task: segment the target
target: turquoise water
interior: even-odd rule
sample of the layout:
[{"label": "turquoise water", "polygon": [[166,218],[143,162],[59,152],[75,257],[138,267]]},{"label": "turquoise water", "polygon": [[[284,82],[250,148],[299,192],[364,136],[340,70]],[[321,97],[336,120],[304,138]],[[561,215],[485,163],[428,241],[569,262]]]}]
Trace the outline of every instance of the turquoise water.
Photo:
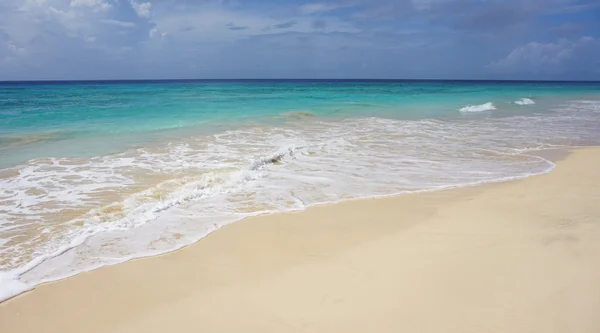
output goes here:
[{"label": "turquoise water", "polygon": [[224,225],[257,214],[305,209],[314,205],[361,198],[401,194],[519,178],[551,171],[555,164],[528,152],[541,149],[600,144],[600,83],[401,81],[161,81],[157,82],[0,83],[0,301],[42,283],[133,258],[164,253],[192,243]]},{"label": "turquoise water", "polygon": [[[598,94],[600,83],[478,82],[442,82],[428,81],[384,82],[262,81],[236,82],[208,82],[94,83],[0,84],[0,166],[7,166],[44,156],[91,156],[116,152],[133,147],[139,147],[151,142],[175,138],[185,131],[212,133],[251,123],[272,124],[282,120],[280,116],[294,112],[310,112],[315,116],[336,119],[352,117],[381,116],[396,119],[410,119],[460,117],[459,108],[471,104],[479,105],[492,101],[502,107],[506,114],[538,111],[552,103],[546,100]],[[541,100],[542,105],[535,109],[526,109],[510,103],[517,99],[530,96]]]}]

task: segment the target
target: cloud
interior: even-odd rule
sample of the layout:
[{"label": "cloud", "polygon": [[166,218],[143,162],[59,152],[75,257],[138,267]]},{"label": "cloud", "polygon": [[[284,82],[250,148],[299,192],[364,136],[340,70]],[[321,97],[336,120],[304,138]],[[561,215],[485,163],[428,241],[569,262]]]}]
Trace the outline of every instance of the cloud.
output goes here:
[{"label": "cloud", "polygon": [[373,1],[365,0],[362,3],[362,10],[353,14],[353,18],[364,20],[385,20],[396,19],[401,17],[406,18],[408,14],[414,11],[414,9],[410,0],[371,0]]},{"label": "cloud", "polygon": [[453,0],[412,0],[411,2],[414,8],[421,11],[425,11],[433,8],[442,4],[452,1]]},{"label": "cloud", "polygon": [[[88,7],[98,11],[104,11],[109,9],[113,6],[112,5],[103,0],[71,0],[70,5],[72,7]],[[44,2],[38,0],[37,3],[42,3]]]},{"label": "cloud", "polygon": [[[149,22],[140,20],[125,1],[117,2],[110,0],[0,0],[0,75],[0,79],[71,78],[86,77],[91,78],[95,75],[104,76],[112,71],[109,67],[127,70],[129,63],[121,50],[125,47],[140,50],[140,45],[148,38],[147,31]],[[9,45],[17,47],[17,53]],[[127,32],[123,33],[123,28],[127,28]]]},{"label": "cloud", "polygon": [[600,52],[600,24],[592,19],[598,11],[597,0],[321,0],[286,2],[223,0],[0,0],[0,79],[48,78],[63,79],[93,78],[224,77],[285,77],[312,76],[316,77],[491,78],[534,78],[550,73],[548,78],[589,77],[600,79],[597,56]]},{"label": "cloud", "polygon": [[569,11],[576,12],[588,8],[596,8],[597,0],[360,0],[360,10],[352,14],[354,18],[365,20],[393,20],[402,19],[406,22],[411,22],[433,26],[438,26],[477,34],[488,31],[501,32],[505,30],[525,30],[527,27],[517,26],[525,23],[530,24],[538,15],[554,14]]},{"label": "cloud", "polygon": [[354,3],[326,3],[312,3],[301,5],[298,9],[299,13],[306,15],[310,15],[329,12],[345,8],[354,7],[357,5]]},{"label": "cloud", "polygon": [[[31,0],[23,2],[15,0],[4,0],[11,2],[12,6],[0,10],[0,21],[4,25],[2,29],[6,34],[8,39],[19,44],[30,44],[42,40],[55,40],[63,38],[76,38],[83,40],[84,36],[93,36],[99,27],[95,24],[98,19],[102,19],[111,14],[106,9],[109,5],[106,1],[96,0]],[[28,45],[33,49],[38,45]]]},{"label": "cloud", "polygon": [[[140,17],[146,18],[150,18],[152,14],[151,13],[152,3],[148,2],[138,2],[135,0],[130,0],[130,3],[133,9],[137,14]],[[82,0],[85,1],[91,1],[89,0]]]},{"label": "cloud", "polygon": [[[294,15],[276,15],[256,11],[233,9],[219,5],[194,4],[182,7],[175,11],[170,6],[162,5],[157,5],[153,12],[152,23],[156,29],[169,34],[170,42],[191,48],[200,43],[209,43],[213,49],[218,45],[224,45],[253,36],[278,34],[284,32],[292,32],[311,33],[315,31],[313,24],[314,19],[310,17]],[[323,33],[338,32],[359,32],[350,22],[337,18],[322,18],[321,30]],[[193,27],[193,31],[182,34],[182,28]]]},{"label": "cloud", "polygon": [[290,28],[296,25],[298,23],[294,21],[289,21],[287,22],[273,25],[272,27],[276,29],[285,29]]},{"label": "cloud", "polygon": [[561,6],[551,6],[546,9],[551,13],[555,13],[570,14],[577,13],[585,11],[596,10],[600,7],[600,3],[594,0],[572,1],[562,1],[565,3]]},{"label": "cloud", "polygon": [[327,23],[326,25],[326,21],[322,20],[314,20],[312,23],[312,25],[313,29],[318,30],[322,30],[326,29]]},{"label": "cloud", "polygon": [[517,6],[513,3],[499,2],[494,2],[486,5],[476,6],[465,12],[456,22],[452,23],[452,28],[474,31],[479,31],[483,30],[490,31],[498,31],[507,27],[513,27],[518,24],[528,21],[534,14],[526,8]]},{"label": "cloud", "polygon": [[[163,32],[156,28],[152,28],[151,30],[150,28],[149,35],[151,37],[159,37],[163,38],[169,34],[167,32]],[[183,28],[180,30],[178,30],[184,32],[186,31],[190,31],[194,30],[193,27],[185,27],[187,28]]]},{"label": "cloud", "polygon": [[27,52],[25,48],[22,48],[15,45],[11,43],[8,44],[8,48],[14,55],[21,56],[19,57],[27,56]]},{"label": "cloud", "polygon": [[116,20],[112,19],[102,19],[104,20],[100,20],[100,22],[110,25],[119,26],[119,27],[128,28],[132,28],[136,27],[136,24],[132,22]]},{"label": "cloud", "polygon": [[546,72],[551,73],[571,71],[576,72],[581,70],[600,71],[600,64],[596,59],[594,55],[600,52],[600,40],[590,37],[582,37],[578,39],[561,39],[553,43],[547,43],[531,42],[527,44],[516,48],[512,51],[504,58],[490,63],[488,67],[494,71],[502,73],[524,73],[537,74]]},{"label": "cloud", "polygon": [[229,30],[238,31],[245,30],[249,28],[246,26],[237,26],[231,23],[230,22],[227,26]]}]

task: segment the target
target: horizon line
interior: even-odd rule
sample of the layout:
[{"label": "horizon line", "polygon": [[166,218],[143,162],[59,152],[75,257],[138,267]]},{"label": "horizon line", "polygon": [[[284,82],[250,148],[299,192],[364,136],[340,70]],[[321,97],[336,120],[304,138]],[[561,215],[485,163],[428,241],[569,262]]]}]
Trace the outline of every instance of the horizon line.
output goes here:
[{"label": "horizon line", "polygon": [[429,81],[472,82],[558,82],[581,83],[600,83],[600,80],[577,80],[559,79],[555,80],[533,79],[441,79],[392,79],[388,78],[384,79],[364,78],[214,78],[192,79],[185,79],[74,79],[46,79],[24,80],[0,80],[0,84],[21,83],[100,83],[123,82],[198,82],[219,81],[223,82],[230,81],[302,81],[306,82],[315,81],[330,82],[339,81],[356,82],[377,81],[382,82],[387,81],[394,82],[392,81],[401,82],[420,81],[424,82]]}]

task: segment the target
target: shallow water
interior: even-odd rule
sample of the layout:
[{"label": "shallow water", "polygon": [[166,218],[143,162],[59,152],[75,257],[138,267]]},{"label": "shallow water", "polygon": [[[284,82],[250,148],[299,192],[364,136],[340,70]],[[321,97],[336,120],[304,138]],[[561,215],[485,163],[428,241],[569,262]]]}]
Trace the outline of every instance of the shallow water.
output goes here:
[{"label": "shallow water", "polygon": [[163,253],[191,243],[226,224],[251,215],[304,209],[308,206],[344,200],[446,188],[528,176],[550,171],[555,164],[542,157],[527,153],[541,149],[596,144],[600,142],[600,83],[405,82],[267,82],[180,82],[158,83],[17,84],[0,85],[0,231],[0,298],[9,297],[39,283],[136,257]]}]

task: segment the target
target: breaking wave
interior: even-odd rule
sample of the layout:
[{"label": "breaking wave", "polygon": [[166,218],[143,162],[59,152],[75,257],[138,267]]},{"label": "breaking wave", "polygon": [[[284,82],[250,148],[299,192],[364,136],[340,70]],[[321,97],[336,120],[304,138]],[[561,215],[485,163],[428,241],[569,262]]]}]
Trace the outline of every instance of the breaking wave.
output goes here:
[{"label": "breaking wave", "polygon": [[514,101],[514,104],[525,106],[526,105],[532,105],[536,103],[531,99],[527,98],[521,98],[520,100]]},{"label": "breaking wave", "polygon": [[465,112],[463,113],[470,112],[480,112],[496,110],[496,108],[494,104],[490,102],[478,105],[468,105],[463,107],[458,110],[461,112]]}]

